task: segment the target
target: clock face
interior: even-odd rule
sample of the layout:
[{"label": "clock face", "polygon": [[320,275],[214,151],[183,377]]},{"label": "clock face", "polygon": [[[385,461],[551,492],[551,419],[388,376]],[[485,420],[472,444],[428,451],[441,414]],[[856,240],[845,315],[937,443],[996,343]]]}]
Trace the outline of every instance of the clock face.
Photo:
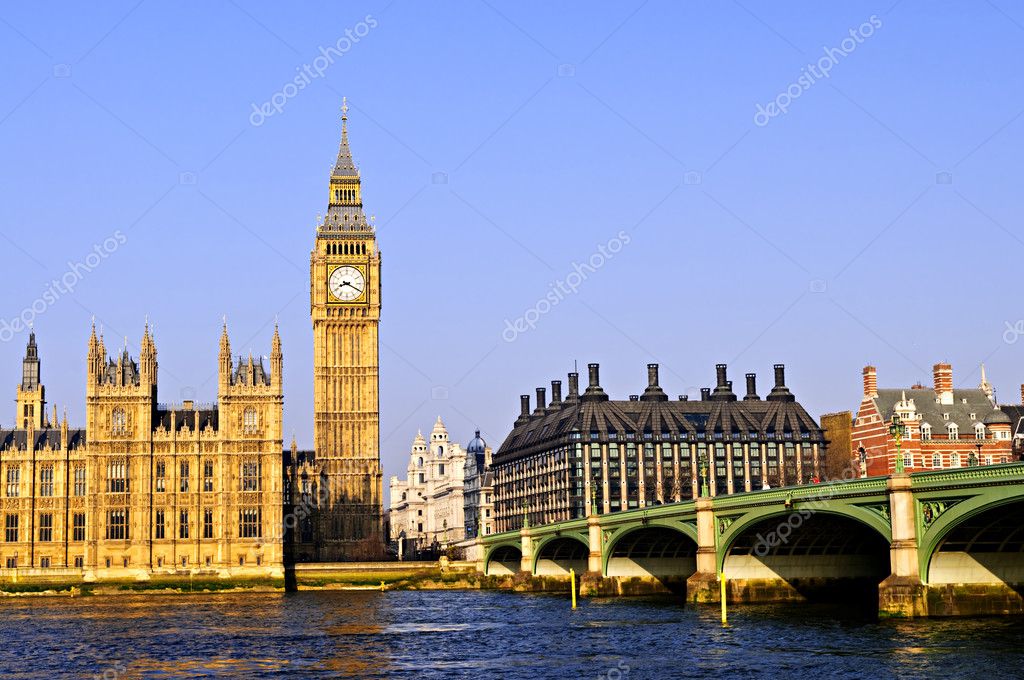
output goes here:
[{"label": "clock face", "polygon": [[365,278],[359,269],[349,266],[342,266],[333,270],[329,276],[328,285],[331,294],[338,300],[345,302],[356,300],[362,296],[365,288]]}]

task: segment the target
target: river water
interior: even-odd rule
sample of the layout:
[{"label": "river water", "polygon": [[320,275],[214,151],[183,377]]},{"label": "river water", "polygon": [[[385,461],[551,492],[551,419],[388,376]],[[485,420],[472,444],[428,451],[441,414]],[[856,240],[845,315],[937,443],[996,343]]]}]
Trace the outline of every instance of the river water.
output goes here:
[{"label": "river water", "polygon": [[1024,619],[869,621],[851,615],[848,610],[824,606],[748,606],[731,608],[729,628],[720,626],[718,609],[685,607],[672,599],[583,599],[575,612],[563,596],[466,591],[400,592],[332,591],[328,592],[98,596],[83,598],[10,598],[0,601],[0,671],[4,678],[70,677],[129,678],[227,677],[474,678],[546,678],[620,680],[655,678],[917,678],[1024,677]]}]

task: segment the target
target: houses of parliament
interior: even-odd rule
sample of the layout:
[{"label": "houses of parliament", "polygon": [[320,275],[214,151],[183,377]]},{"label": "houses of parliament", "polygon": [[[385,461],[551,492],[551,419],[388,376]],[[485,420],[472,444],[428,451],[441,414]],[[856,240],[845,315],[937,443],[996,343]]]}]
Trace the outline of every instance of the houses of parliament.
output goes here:
[{"label": "houses of parliament", "polygon": [[379,457],[378,328],[380,313],[380,257],[372,225],[363,214],[360,177],[352,159],[347,136],[347,106],[343,106],[341,143],[329,183],[328,209],[318,226],[310,259],[311,318],[314,332],[314,450],[283,448],[283,350],[276,324],[270,342],[269,359],[233,355],[226,321],[221,331],[217,360],[217,402],[165,404],[158,400],[158,344],[147,322],[135,357],[125,345],[111,352],[94,324],[87,345],[85,424],[73,428],[47,401],[36,334],[30,331],[16,395],[16,419],[12,429],[0,428],[0,513],[4,534],[0,543],[0,568],[82,572],[87,580],[188,572],[222,575],[279,576],[289,561],[337,561],[380,558],[383,554],[382,475]]}]

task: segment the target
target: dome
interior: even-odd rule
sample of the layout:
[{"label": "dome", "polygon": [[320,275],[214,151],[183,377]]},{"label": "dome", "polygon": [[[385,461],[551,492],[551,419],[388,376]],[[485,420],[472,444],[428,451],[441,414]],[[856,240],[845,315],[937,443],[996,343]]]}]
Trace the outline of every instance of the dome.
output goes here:
[{"label": "dome", "polygon": [[987,415],[984,420],[985,425],[1001,424],[1010,425],[1012,424],[1011,418],[1004,412],[997,408]]},{"label": "dome", "polygon": [[487,446],[485,441],[480,437],[480,430],[475,430],[475,437],[471,440],[467,446],[467,453],[471,454],[480,453],[480,454],[484,453]]}]

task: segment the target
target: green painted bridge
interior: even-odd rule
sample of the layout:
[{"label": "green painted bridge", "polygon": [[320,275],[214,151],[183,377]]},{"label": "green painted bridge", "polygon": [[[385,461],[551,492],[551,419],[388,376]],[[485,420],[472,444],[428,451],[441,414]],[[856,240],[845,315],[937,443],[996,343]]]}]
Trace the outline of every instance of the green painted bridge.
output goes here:
[{"label": "green painted bridge", "polygon": [[720,573],[727,581],[729,601],[750,602],[811,599],[828,596],[860,598],[877,593],[880,612],[906,616],[1024,613],[1024,464],[1017,463],[824,483],[705,498],[590,517],[482,537],[474,545],[477,569],[495,577],[528,574],[543,582],[568,578],[570,569],[583,576],[583,594],[638,593],[664,589],[684,591],[692,602],[718,602]]}]

